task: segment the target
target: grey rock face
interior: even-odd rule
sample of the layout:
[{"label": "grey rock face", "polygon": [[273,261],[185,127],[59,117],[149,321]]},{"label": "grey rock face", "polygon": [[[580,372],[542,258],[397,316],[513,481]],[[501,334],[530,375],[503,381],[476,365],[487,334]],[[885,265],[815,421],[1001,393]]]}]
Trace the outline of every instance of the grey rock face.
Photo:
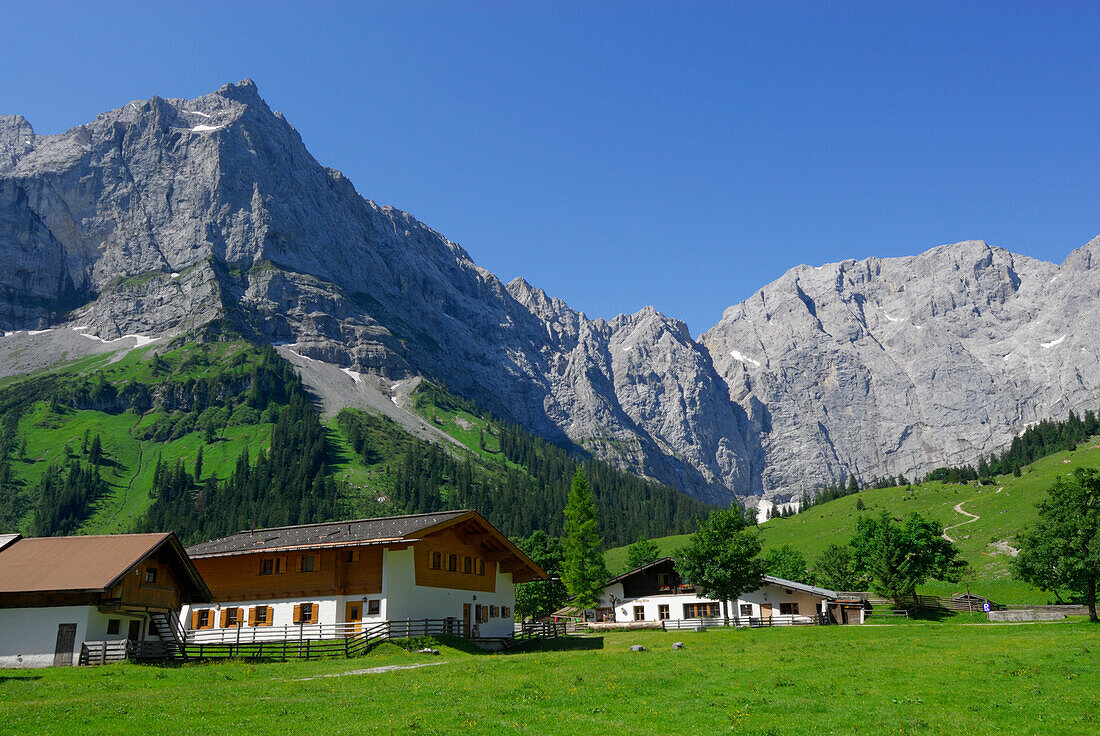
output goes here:
[{"label": "grey rock face", "polygon": [[974,242],[942,246],[915,257],[842,263],[794,269],[746,301],[727,310],[719,324],[702,337],[736,402],[759,407],[752,413],[767,459],[763,488],[788,493],[848,476],[915,475],[945,464],[974,463],[979,455],[1004,446],[1030,422],[1096,404],[1100,395],[1100,361],[1096,360],[1100,274],[1093,269],[1098,240],[1073,253],[1061,267]]},{"label": "grey rock face", "polygon": [[949,462],[967,462],[1002,445],[1027,422],[1097,402],[1100,245],[1094,240],[1057,267],[975,243],[945,246],[913,258],[863,261],[795,269],[728,313],[697,343],[683,324],[649,308],[608,321],[589,318],[519,279],[505,286],[453,243],[404,212],[363,199],[344,176],[315,162],[294,128],[245,81],[195,100],[137,100],[59,135],[38,136],[20,116],[0,116],[0,330],[67,325],[108,341],[124,335],[167,337],[222,321],[260,340],[294,344],[294,353],[390,381],[427,376],[552,440],[575,443],[621,466],[711,500],[767,495],[781,497],[847,475],[913,474]]}]

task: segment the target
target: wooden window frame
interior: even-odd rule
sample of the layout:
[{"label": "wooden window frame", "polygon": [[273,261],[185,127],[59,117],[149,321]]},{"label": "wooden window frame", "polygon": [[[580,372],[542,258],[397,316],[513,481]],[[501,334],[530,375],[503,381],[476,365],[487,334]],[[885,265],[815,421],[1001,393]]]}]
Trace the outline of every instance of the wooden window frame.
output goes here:
[{"label": "wooden window frame", "polygon": [[658,620],[670,620],[670,608],[669,604],[658,604]]},{"label": "wooden window frame", "polygon": [[[271,626],[273,621],[273,608],[269,606],[264,605],[262,606],[252,606],[249,612],[248,625],[254,627],[258,627]],[[263,620],[260,620],[261,611],[263,615]]]},{"label": "wooden window frame", "polygon": [[780,615],[786,615],[795,616],[799,615],[798,602],[783,602],[779,603]]},{"label": "wooden window frame", "polygon": [[449,553],[447,559],[447,572],[458,572],[458,555],[453,553]]},{"label": "wooden window frame", "polygon": [[512,612],[511,607],[507,606],[501,606],[501,618],[512,618]]},{"label": "wooden window frame", "polygon": [[198,609],[193,612],[193,624],[192,629],[199,630],[214,629],[214,613],[213,609]]},{"label": "wooden window frame", "polygon": [[739,604],[739,612],[740,616],[747,617],[752,617],[752,604],[747,603]]},{"label": "wooden window frame", "polygon": [[634,621],[645,621],[645,606],[635,605],[632,612]]},{"label": "wooden window frame", "polygon": [[[300,559],[300,572],[305,573],[313,573],[321,571],[318,558],[316,555],[308,554],[310,555],[303,554]],[[306,562],[309,559],[309,569],[307,569]]]},{"label": "wooden window frame", "polygon": [[484,559],[479,558],[476,560],[477,573],[480,577],[485,575],[485,563]]},{"label": "wooden window frame", "polygon": [[442,553],[437,551],[429,551],[429,568],[433,570],[442,570],[443,564],[443,560]]},{"label": "wooden window frame", "polygon": [[380,606],[381,602],[380,599],[369,599],[367,602],[366,615],[380,615]]},{"label": "wooden window frame", "polygon": [[114,618],[110,618],[107,623],[106,634],[109,636],[115,636],[120,634],[121,630],[121,619]]},{"label": "wooden window frame", "polygon": [[462,569],[463,574],[474,574],[474,558],[467,556],[463,556],[463,560]]},{"label": "wooden window frame", "polygon": [[149,584],[156,584],[157,582],[158,570],[156,566],[147,566],[145,569],[145,573],[143,582]]}]

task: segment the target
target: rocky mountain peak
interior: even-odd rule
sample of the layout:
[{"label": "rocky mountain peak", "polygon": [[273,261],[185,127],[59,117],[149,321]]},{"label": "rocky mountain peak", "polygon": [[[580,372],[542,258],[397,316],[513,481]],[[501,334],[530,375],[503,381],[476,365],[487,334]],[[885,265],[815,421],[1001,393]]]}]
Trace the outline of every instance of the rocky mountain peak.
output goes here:
[{"label": "rocky mountain peak", "polygon": [[570,443],[629,469],[723,504],[730,496],[783,498],[841,478],[920,473],[998,449],[1029,422],[1100,402],[1100,283],[1090,270],[1100,261],[1100,238],[1078,249],[1059,267],[976,241],[965,241],[904,258],[871,258],[795,268],[724,313],[720,322],[696,341],[684,323],[649,307],[608,320],[591,318],[519,277],[505,286],[454,243],[401,210],[362,198],[344,175],[318,164],[287,119],[270,109],[249,79],[192,100],[162,98],[134,101],[61,134],[39,137],[20,115],[0,116],[0,330],[79,327],[72,340],[170,336],[226,321],[255,340],[286,343],[295,355],[390,379],[425,376],[556,442]]}]

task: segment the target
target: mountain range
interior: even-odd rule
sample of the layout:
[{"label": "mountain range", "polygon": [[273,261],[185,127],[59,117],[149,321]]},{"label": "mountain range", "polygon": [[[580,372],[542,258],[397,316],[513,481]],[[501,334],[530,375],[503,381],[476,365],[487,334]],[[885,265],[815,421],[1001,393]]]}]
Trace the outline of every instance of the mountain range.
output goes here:
[{"label": "mountain range", "polygon": [[[407,411],[408,387],[424,376],[551,441],[576,447],[705,500],[786,498],[848,478],[923,474],[938,466],[969,463],[1004,446],[1029,423],[1100,404],[1100,237],[1077,249],[1058,266],[974,241],[940,246],[916,256],[797,267],[725,312],[719,323],[695,340],[684,323],[650,308],[609,320],[592,319],[520,278],[505,285],[453,242],[400,210],[363,198],[344,175],[317,163],[290,122],[267,106],[250,80],[193,100],[155,98],[129,103],[61,134],[39,136],[22,116],[0,116],[0,361],[0,375],[23,373],[91,351],[191,334],[209,337],[228,331],[275,345],[301,369],[304,381],[329,404],[358,401],[398,417]],[[310,370],[324,363],[342,370]]]}]

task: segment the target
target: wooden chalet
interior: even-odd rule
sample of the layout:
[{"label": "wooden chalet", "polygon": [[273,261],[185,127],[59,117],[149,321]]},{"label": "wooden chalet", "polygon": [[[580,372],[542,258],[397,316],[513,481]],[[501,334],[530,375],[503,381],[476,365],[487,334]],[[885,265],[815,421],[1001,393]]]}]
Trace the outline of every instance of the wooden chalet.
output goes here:
[{"label": "wooden chalet", "polygon": [[544,578],[546,573],[476,511],[463,510],[251,530],[188,547],[188,553],[213,593],[215,606],[188,606],[183,619],[189,641],[250,641],[286,638],[321,638],[352,635],[368,625],[385,621],[453,619],[457,630],[470,637],[508,637],[513,631],[514,584]]},{"label": "wooden chalet", "polygon": [[66,666],[74,664],[85,642],[141,641],[154,640],[174,642],[175,618],[183,605],[212,601],[211,594],[174,533],[38,538],[23,538],[19,535],[0,535],[0,667]]}]

